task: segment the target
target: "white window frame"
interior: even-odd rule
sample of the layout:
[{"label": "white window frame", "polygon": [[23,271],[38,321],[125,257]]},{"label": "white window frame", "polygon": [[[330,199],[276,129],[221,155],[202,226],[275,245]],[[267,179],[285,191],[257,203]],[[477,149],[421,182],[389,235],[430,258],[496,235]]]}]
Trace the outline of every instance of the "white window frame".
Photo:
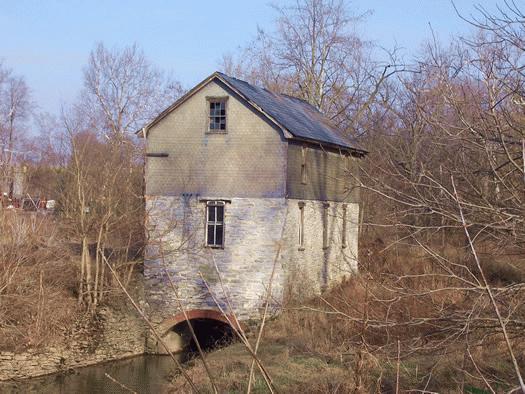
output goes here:
[{"label": "white window frame", "polygon": [[[210,133],[215,133],[220,134],[227,133],[228,127],[228,95],[223,97],[206,97],[207,103],[207,111],[208,115],[207,132]],[[224,107],[224,115],[211,114],[211,107],[210,109],[212,103],[221,103]],[[212,129],[211,127],[212,119],[217,118],[224,118],[224,122],[225,128],[223,129],[218,128]]]},{"label": "white window frame", "polygon": [[[205,217],[206,221],[205,230],[205,243],[206,247],[213,248],[224,248],[225,240],[225,205],[226,205],[224,201],[208,201],[206,204]],[[209,220],[209,208],[216,208],[221,206],[223,210],[222,221],[217,220],[218,217],[216,209],[214,217],[216,219],[212,221]],[[214,239],[212,244],[209,243],[208,234],[208,228],[210,225],[214,227]],[[222,243],[217,245],[217,227],[222,225]]]}]

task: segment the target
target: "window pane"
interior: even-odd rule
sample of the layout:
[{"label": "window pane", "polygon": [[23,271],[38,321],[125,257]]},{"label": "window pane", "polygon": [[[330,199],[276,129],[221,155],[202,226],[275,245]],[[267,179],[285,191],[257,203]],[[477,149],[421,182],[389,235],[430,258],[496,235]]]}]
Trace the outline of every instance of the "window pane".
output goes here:
[{"label": "window pane", "polygon": [[222,223],[224,219],[224,206],[217,206],[216,208],[217,216],[216,214],[217,220],[216,218],[217,222],[221,222]]},{"label": "window pane", "polygon": [[209,130],[226,130],[226,101],[213,101],[209,103],[210,108],[209,117]]},{"label": "window pane", "polygon": [[216,218],[215,211],[215,206],[208,206],[208,221],[215,221],[215,216]]},{"label": "window pane", "polygon": [[207,244],[212,246],[215,245],[214,230],[214,225],[208,225],[207,232]]},{"label": "window pane", "polygon": [[217,225],[216,228],[216,245],[218,246],[222,246],[223,244],[223,225]]}]

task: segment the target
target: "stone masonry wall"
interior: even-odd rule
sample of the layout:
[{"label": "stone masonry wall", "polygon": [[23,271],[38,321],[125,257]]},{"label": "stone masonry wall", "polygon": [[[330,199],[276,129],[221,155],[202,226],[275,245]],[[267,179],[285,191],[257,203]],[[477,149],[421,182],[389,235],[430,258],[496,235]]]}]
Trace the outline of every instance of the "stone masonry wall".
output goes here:
[{"label": "stone masonry wall", "polygon": [[[145,292],[152,320],[157,324],[181,312],[180,304],[187,310],[200,309],[219,309],[216,302],[229,313],[228,299],[237,316],[243,320],[260,318],[278,246],[282,244],[280,256],[275,267],[272,290],[275,308],[281,303],[285,290],[295,286],[302,289],[302,295],[307,296],[320,293],[325,288],[354,272],[357,266],[357,236],[358,204],[346,204],[347,224],[346,248],[342,246],[343,203],[328,202],[327,213],[327,247],[323,248],[323,202],[304,200],[305,245],[300,251],[298,240],[300,218],[298,200],[289,200],[282,198],[233,198],[225,205],[225,249],[211,249],[205,247],[205,203],[193,196],[181,197],[151,197],[147,198],[148,226],[150,238],[145,261]],[[171,288],[166,271],[175,283],[177,293]],[[221,284],[215,266],[220,273]]]},{"label": "stone masonry wall", "polygon": [[12,379],[19,379],[38,376],[122,358],[143,354],[145,350],[145,327],[141,318],[129,311],[118,311],[108,308],[102,308],[99,314],[101,321],[101,329],[97,331],[101,336],[94,338],[84,332],[77,332],[66,340],[64,344],[37,350],[32,350],[21,353],[5,352],[0,352],[0,381]]},{"label": "stone masonry wall", "polygon": [[[147,199],[148,223],[150,238],[147,250],[144,269],[146,298],[151,310],[152,320],[158,322],[180,313],[179,303],[166,275],[166,270],[176,283],[180,301],[187,310],[196,309],[218,309],[214,296],[223,310],[229,311],[227,298],[238,317],[244,320],[258,318],[266,292],[265,288],[270,278],[278,242],[280,241],[286,212],[286,201],[282,198],[233,198],[225,207],[225,249],[213,249],[205,247],[205,204],[194,197],[187,197],[156,197]],[[282,271],[278,263],[274,280],[277,284],[282,281]],[[222,279],[222,286],[217,273],[215,263]],[[163,251],[158,244],[162,239]],[[206,282],[211,291],[206,288]]]}]

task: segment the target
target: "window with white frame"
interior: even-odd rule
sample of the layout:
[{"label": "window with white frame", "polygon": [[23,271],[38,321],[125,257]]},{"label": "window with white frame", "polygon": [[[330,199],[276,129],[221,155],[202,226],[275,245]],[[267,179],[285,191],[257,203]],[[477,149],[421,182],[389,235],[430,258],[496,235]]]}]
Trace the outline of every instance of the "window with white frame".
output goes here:
[{"label": "window with white frame", "polygon": [[224,98],[208,98],[209,106],[209,132],[226,132],[226,104],[227,100]]},{"label": "window with white frame", "polygon": [[206,206],[206,245],[210,247],[214,247],[219,248],[224,247],[224,209],[225,205],[223,201],[209,201]]}]

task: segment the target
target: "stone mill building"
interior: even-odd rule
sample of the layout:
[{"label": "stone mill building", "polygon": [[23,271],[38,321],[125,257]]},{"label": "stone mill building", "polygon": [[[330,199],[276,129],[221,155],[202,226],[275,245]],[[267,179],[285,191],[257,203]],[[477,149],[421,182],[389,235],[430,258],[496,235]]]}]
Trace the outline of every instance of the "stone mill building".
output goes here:
[{"label": "stone mill building", "polygon": [[359,160],[366,152],[347,139],[315,108],[301,99],[271,92],[238,79],[216,72],[197,85],[139,132],[146,138],[146,161],[145,170],[148,243],[144,267],[146,298],[151,318],[163,335],[168,335],[184,318],[183,307],[188,319],[225,321],[234,314],[240,321],[260,318],[267,301],[271,313],[275,313],[285,298],[291,294],[303,297],[318,293],[352,273],[357,267],[359,202],[357,183]]}]

